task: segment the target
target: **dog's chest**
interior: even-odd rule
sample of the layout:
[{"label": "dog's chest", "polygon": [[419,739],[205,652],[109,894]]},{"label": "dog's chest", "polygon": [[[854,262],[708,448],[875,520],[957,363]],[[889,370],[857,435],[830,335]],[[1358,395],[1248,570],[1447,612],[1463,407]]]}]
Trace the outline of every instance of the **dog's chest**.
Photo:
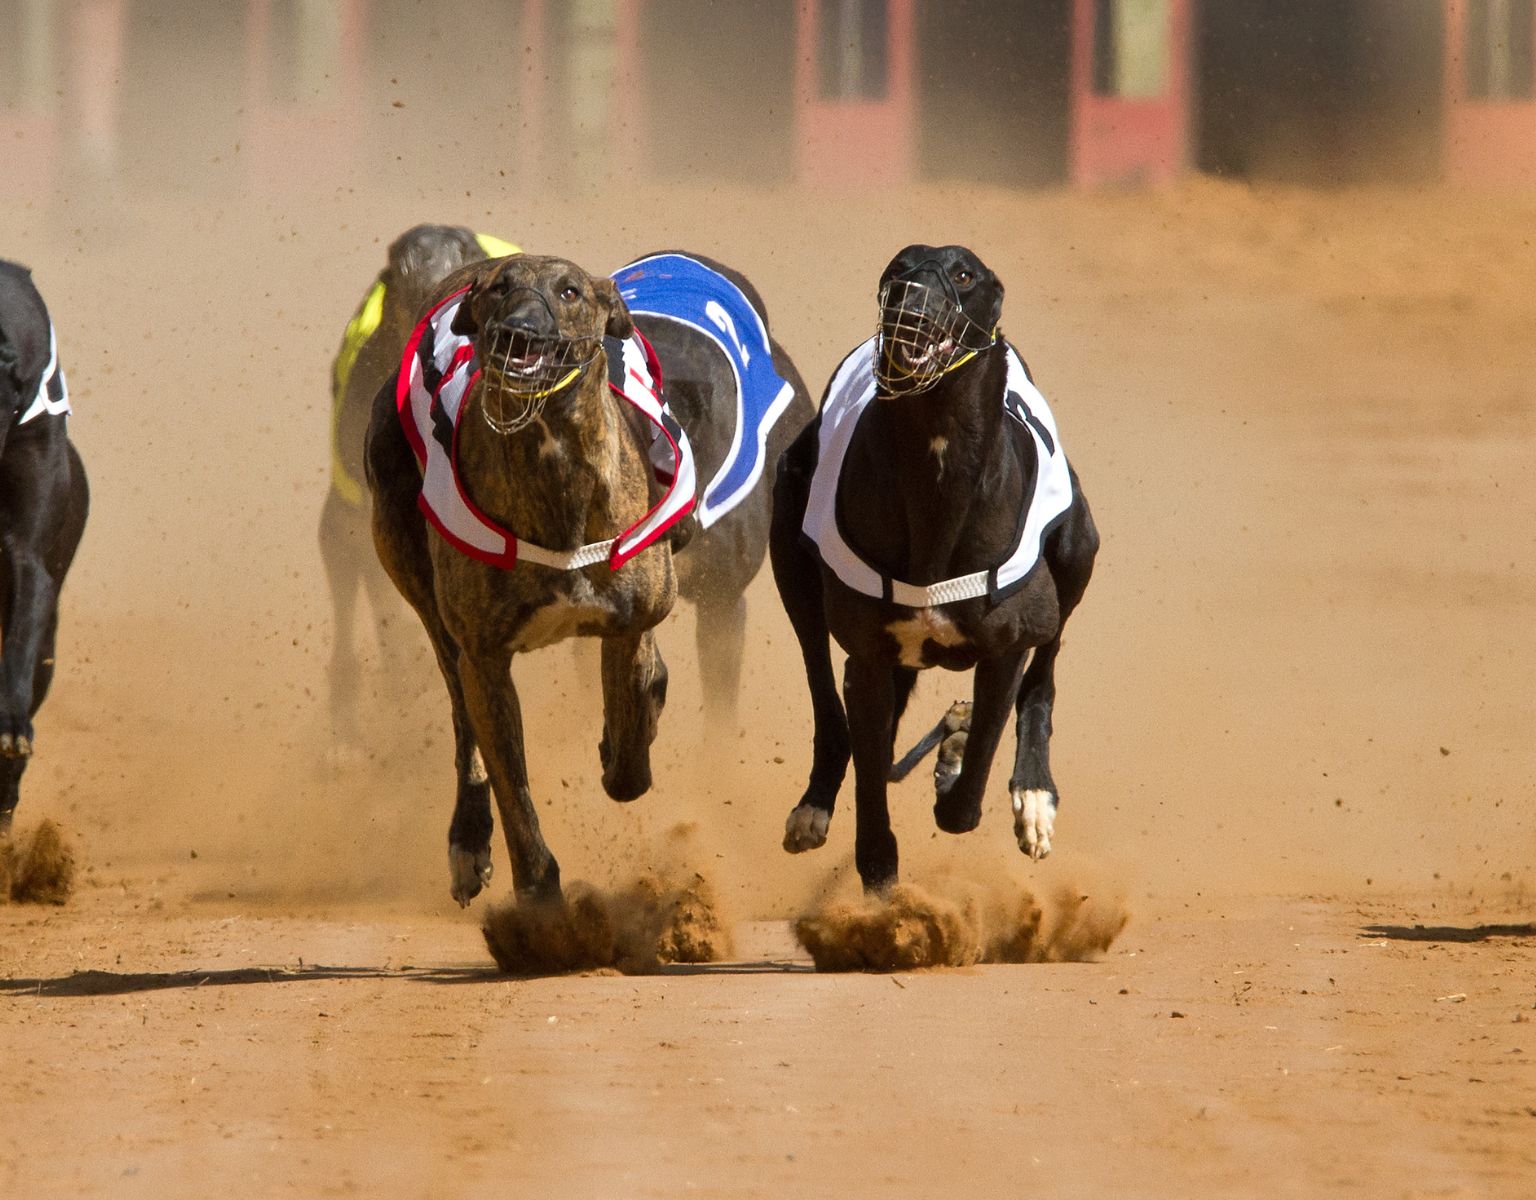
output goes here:
[{"label": "dog's chest", "polygon": [[514,631],[508,647],[516,654],[544,648],[573,637],[601,635],[612,623],[614,614],[609,606],[599,601],[594,594],[584,600],[559,599],[532,609]]},{"label": "dog's chest", "polygon": [[979,661],[1025,645],[1041,645],[1054,635],[1060,621],[1054,584],[1048,572],[1037,572],[1022,588],[998,604],[982,599],[915,609],[868,597],[846,586],[824,568],[824,594],[829,631],[845,652],[916,669],[940,668],[959,671],[972,669]]},{"label": "dog's chest", "polygon": [[901,665],[914,668],[927,668],[970,659],[969,666],[974,664],[971,639],[940,609],[911,610],[911,615],[890,621],[885,626],[885,631],[896,643],[897,657]]}]

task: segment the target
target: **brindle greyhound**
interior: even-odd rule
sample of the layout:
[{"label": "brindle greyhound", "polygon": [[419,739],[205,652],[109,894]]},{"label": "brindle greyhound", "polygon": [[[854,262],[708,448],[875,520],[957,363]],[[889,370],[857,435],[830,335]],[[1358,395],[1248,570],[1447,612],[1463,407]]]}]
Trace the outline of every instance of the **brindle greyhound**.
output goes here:
[{"label": "brindle greyhound", "polygon": [[[355,641],[355,619],[359,592],[366,593],[380,648],[393,669],[401,659],[398,617],[405,614],[373,550],[363,465],[364,439],[378,390],[398,367],[405,342],[433,290],[449,273],[488,256],[474,233],[465,227],[425,224],[408,229],[389,246],[386,263],[366,301],[349,326],[332,370],[331,483],[320,517],[319,540],[333,604],[334,623],[329,682],[333,737],[339,747],[358,747],[363,741],[358,723],[359,658]],[[377,314],[367,312],[370,305],[378,305]]]},{"label": "brindle greyhound", "polygon": [[0,630],[0,833],[8,833],[19,798],[19,784],[35,745],[32,720],[47,694],[54,672],[59,592],[81,537],[88,509],[88,489],[82,461],[66,433],[67,403],[48,311],[26,268],[0,260],[0,551],[0,594],[5,598]]},{"label": "brindle greyhound", "polygon": [[[491,792],[502,816],[517,892],[526,898],[553,899],[560,894],[558,865],[542,839],[528,781],[520,710],[509,672],[512,655],[576,636],[600,637],[604,700],[603,785],[614,800],[634,800],[651,786],[649,751],[666,693],[667,673],[650,631],[669,612],[678,590],[671,551],[692,535],[692,517],[615,570],[606,561],[570,571],[519,561],[510,569],[478,560],[456,548],[417,509],[424,480],[398,419],[393,381],[377,396],[364,459],[374,499],[374,535],[381,562],[426,626],[449,691],[456,739],[457,801],[449,832],[452,895],[466,905],[490,879]],[[471,336],[486,373],[466,394],[455,443],[459,476],[478,510],[520,538],[559,552],[612,536],[632,526],[652,505],[655,480],[633,412],[610,393],[604,353],[580,371],[572,384],[550,394],[538,419],[512,432],[495,429],[496,345],[516,347],[512,370],[534,360],[533,343],[629,337],[635,326],[613,282],[558,258],[522,255],[464,268],[434,290],[440,300],[468,287],[453,322],[453,331]],[[712,468],[709,449],[734,409],[727,364],[710,364],[704,351],[667,341],[677,334],[658,330],[669,392],[689,438],[706,448],[699,456],[700,475]],[[762,555],[767,529],[758,530],[757,555]]]},{"label": "brindle greyhound", "polygon": [[[358,702],[359,663],[354,640],[355,602],[361,583],[376,623],[377,639],[392,664],[400,659],[398,628],[389,618],[399,605],[371,545],[367,500],[363,487],[363,443],[376,395],[396,368],[410,331],[437,285],[457,268],[486,258],[486,240],[462,227],[423,224],[405,232],[389,247],[388,262],[375,284],[382,289],[382,313],[376,329],[357,347],[350,328],[333,370],[332,483],[322,510],[319,533],[336,620],[329,679],[333,734],[339,746],[359,747]],[[746,590],[765,560],[771,516],[771,492],[765,482],[710,528],[699,532],[676,565],[679,594],[696,607],[696,641],[705,701],[705,722],[712,738],[734,731],[746,626]],[[712,478],[732,448],[733,422],[722,418],[721,405],[737,384],[729,361],[709,337],[680,322],[641,313],[633,322],[652,344],[663,367],[668,406],[689,434],[702,479]],[[776,373],[793,386],[794,398],[767,435],[766,461],[773,464],[813,415],[809,394],[797,368],[775,340],[770,351]],[[691,256],[733,282],[766,322],[766,306],[751,283],[729,267],[698,255]]]},{"label": "brindle greyhound", "polygon": [[[832,493],[839,534],[886,585],[873,596],[844,582],[803,535],[826,410],[801,434],[778,464],[770,551],[775,579],[802,649],[815,717],[814,759],[807,790],[788,818],[784,846],[793,853],[822,846],[851,752],[856,781],[856,865],[866,890],[886,891],[898,878],[898,853],[886,803],[896,730],[920,668],[975,669],[967,737],[963,713],[924,739],[964,748],[961,766],[936,771],[935,819],[940,829],[957,834],[976,828],[989,772],[1008,712],[1015,712],[1018,744],[1010,785],[1020,848],[1037,859],[1049,852],[1058,795],[1048,763],[1055,666],[1063,625],[1086,591],[1099,539],[1075,474],[1060,463],[1060,513],[1040,535],[1038,564],[1008,588],[998,588],[996,568],[1021,546],[1021,516],[1047,462],[1022,417],[1016,422],[1005,412],[1010,348],[999,332],[1003,283],[965,247],[908,246],[882,274],[880,334],[867,352],[873,365],[873,395],[847,440],[841,486]],[[975,574],[983,592],[954,602],[936,601],[928,586]],[[828,643],[829,633],[848,654],[840,703]]]}]

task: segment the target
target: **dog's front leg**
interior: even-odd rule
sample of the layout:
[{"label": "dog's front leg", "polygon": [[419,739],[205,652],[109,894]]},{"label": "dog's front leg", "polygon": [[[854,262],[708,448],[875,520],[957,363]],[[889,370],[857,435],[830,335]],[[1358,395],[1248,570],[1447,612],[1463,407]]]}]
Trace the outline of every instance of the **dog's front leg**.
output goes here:
[{"label": "dog's front leg", "polygon": [[604,697],[604,733],[600,748],[604,790],[615,801],[631,801],[645,794],[651,786],[650,746],[655,738],[666,697],[668,674],[650,629],[636,633],[605,637],[602,644],[602,681]]},{"label": "dog's front leg", "polygon": [[895,673],[890,664],[850,657],[845,668],[843,687],[855,774],[856,825],[855,863],[866,892],[885,892],[898,881],[898,846],[890,825],[887,792],[897,694]]},{"label": "dog's front leg", "polygon": [[1049,744],[1052,733],[1052,715],[1055,696],[1054,664],[1061,645],[1059,636],[1036,651],[1023,677],[1017,699],[1017,745],[1014,769],[1009,784],[1013,808],[1016,835],[1020,849],[1035,860],[1044,859],[1050,852],[1059,797],[1049,764]]},{"label": "dog's front leg", "polygon": [[1028,650],[1020,650],[982,661],[974,669],[972,718],[961,767],[951,787],[937,798],[934,807],[935,823],[943,831],[957,834],[972,831],[980,822],[983,796],[1002,731],[1014,707]]},{"label": "dog's front leg", "polygon": [[544,842],[529,787],[522,719],[518,697],[510,673],[510,652],[499,648],[482,648],[472,652],[466,647],[459,656],[458,671],[470,725],[481,753],[502,820],[518,897],[546,902],[561,898],[558,864]]},{"label": "dog's front leg", "polygon": [[3,649],[0,653],[0,756],[26,758],[33,752],[34,733],[31,719],[39,667],[39,653],[54,627],[56,618],[57,588],[31,538],[12,533],[4,539],[4,552],[11,579],[10,603],[4,619]]},{"label": "dog's front leg", "polygon": [[825,845],[833,811],[850,759],[849,724],[838,691],[831,656],[821,566],[800,544],[800,532],[816,450],[814,422],[781,459],[775,485],[769,548],[773,577],[800,649],[812,702],[814,723],[812,765],[807,786],[786,820],[783,849],[795,854]]}]

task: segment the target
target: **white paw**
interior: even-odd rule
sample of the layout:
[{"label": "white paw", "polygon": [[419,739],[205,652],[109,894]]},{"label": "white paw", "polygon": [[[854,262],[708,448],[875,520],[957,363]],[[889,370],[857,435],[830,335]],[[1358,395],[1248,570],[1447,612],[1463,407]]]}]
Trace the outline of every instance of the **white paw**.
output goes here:
[{"label": "white paw", "polygon": [[1041,789],[1020,790],[1012,791],[1015,831],[1020,849],[1038,862],[1050,853],[1058,800],[1054,793]]},{"label": "white paw", "polygon": [[450,845],[449,855],[450,865],[451,896],[463,908],[489,884],[492,873],[492,863],[489,847],[479,851],[471,851],[455,845]]},{"label": "white paw", "polygon": [[786,852],[797,853],[818,848],[826,843],[831,813],[807,804],[800,804],[793,809],[787,819],[783,845]]},{"label": "white paw", "polygon": [[326,766],[332,773],[339,773],[355,770],[365,766],[368,760],[367,749],[360,743],[346,738],[337,738],[327,746],[324,757]]}]

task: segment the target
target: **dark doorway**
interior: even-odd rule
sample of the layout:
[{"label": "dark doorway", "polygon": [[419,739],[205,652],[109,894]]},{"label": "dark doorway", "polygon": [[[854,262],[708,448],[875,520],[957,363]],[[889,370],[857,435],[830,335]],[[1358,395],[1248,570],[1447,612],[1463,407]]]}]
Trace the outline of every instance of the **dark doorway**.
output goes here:
[{"label": "dark doorway", "polygon": [[1443,112],[1444,15],[1440,0],[1288,0],[1281,6],[1265,0],[1200,0],[1196,21],[1196,138],[1198,167],[1217,174],[1319,185],[1425,180],[1438,174]]},{"label": "dark doorway", "polygon": [[710,178],[767,184],[788,179],[794,167],[794,4],[786,1],[699,4],[696,0],[648,0],[640,33],[639,57],[651,169],[659,178]]},{"label": "dark doorway", "polygon": [[949,0],[917,6],[918,170],[929,178],[960,178],[988,184],[1043,185],[1065,181],[1069,166],[1070,84],[1071,49],[1069,0]]}]

